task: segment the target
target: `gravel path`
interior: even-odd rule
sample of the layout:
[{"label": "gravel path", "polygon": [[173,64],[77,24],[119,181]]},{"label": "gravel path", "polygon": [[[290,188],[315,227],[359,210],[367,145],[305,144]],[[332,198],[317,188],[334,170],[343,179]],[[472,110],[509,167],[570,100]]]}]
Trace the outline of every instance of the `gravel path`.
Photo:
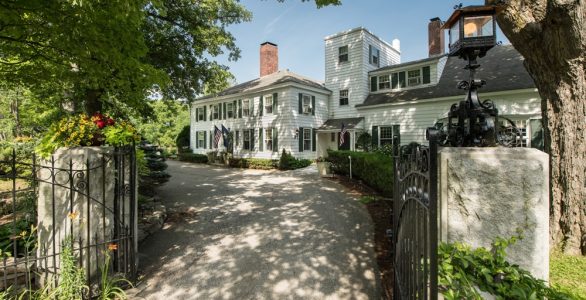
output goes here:
[{"label": "gravel path", "polygon": [[145,274],[138,286],[129,293],[132,299],[380,299],[380,286],[373,247],[373,226],[367,211],[360,203],[343,192],[343,187],[333,182],[319,178],[314,166],[299,170],[285,172],[229,169],[197,164],[168,161],[171,180],[158,191],[164,203],[171,212],[168,221],[162,230],[147,239],[140,247],[141,268]]}]

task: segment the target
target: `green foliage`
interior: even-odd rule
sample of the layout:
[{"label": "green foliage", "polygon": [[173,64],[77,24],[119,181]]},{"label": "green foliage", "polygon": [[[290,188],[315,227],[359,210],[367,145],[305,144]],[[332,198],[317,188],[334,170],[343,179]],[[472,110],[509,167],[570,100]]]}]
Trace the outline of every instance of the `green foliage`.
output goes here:
[{"label": "green foliage", "polygon": [[[171,100],[154,100],[147,103],[153,113],[152,118],[137,118],[132,120],[137,126],[138,133],[147,140],[168,150],[173,150],[176,146],[176,139],[178,135],[185,126],[189,126],[190,119],[188,106],[179,101]],[[189,132],[187,132],[187,146],[189,146]]]},{"label": "green foliage", "polygon": [[58,285],[54,292],[58,299],[82,299],[85,292],[89,289],[85,284],[85,273],[83,268],[77,265],[77,260],[74,255],[73,248],[73,237],[68,237],[63,241],[62,251],[60,256],[61,260],[61,267]]},{"label": "green foliage", "polygon": [[473,250],[469,245],[457,242],[452,244],[443,243],[439,246],[438,255],[438,277],[440,291],[447,300],[456,299],[482,299],[475,287],[494,296],[498,299],[571,299],[568,295],[547,286],[544,281],[536,279],[527,271],[522,269],[517,265],[512,265],[506,261],[506,248],[517,240],[517,237],[513,237],[509,240],[498,238],[493,242],[491,251],[481,247]]},{"label": "green foliage", "polygon": [[266,170],[273,169],[277,168],[278,164],[277,160],[266,159],[252,158],[229,158],[229,164],[231,167],[240,168],[261,169]]},{"label": "green foliage", "polygon": [[386,144],[379,147],[373,147],[373,152],[374,152],[387,156],[392,157],[395,153],[396,148],[392,146],[394,145]]},{"label": "green foliage", "polygon": [[183,127],[183,128],[179,133],[176,138],[176,146],[179,154],[186,152],[189,152],[190,140],[190,127],[191,126],[187,125]]},{"label": "green foliage", "polygon": [[328,150],[328,156],[326,160],[331,163],[332,169],[335,173],[340,174],[349,175],[349,161],[348,157],[352,156],[352,176],[363,180],[365,184],[377,190],[386,196],[392,196],[393,186],[393,171],[394,169],[392,157],[378,152],[371,153],[365,152],[341,151],[336,151]]},{"label": "green foliage", "polygon": [[378,200],[375,196],[365,195],[360,197],[359,202],[360,202],[365,205]]},{"label": "green foliage", "polygon": [[280,157],[280,158],[278,162],[278,169],[283,170],[293,170],[306,167],[310,165],[311,165],[312,161],[305,159],[297,159],[295,158],[289,153],[284,149],[283,150]]},{"label": "green foliage", "polygon": [[356,145],[359,150],[365,151],[367,152],[371,150],[372,142],[372,137],[370,133],[366,132],[362,132],[358,137],[357,140]]},{"label": "green foliage", "polygon": [[120,286],[125,285],[132,286],[131,282],[123,278],[115,277],[110,277],[108,271],[111,257],[107,252],[105,261],[104,266],[100,268],[101,273],[100,288],[100,293],[96,299],[102,300],[106,300],[115,299],[123,300],[127,299],[126,292]]},{"label": "green foliage", "polygon": [[189,153],[185,152],[183,153],[179,153],[178,156],[178,160],[187,162],[200,163],[207,163],[208,161],[208,155]]},{"label": "green foliage", "polygon": [[550,284],[559,290],[567,293],[571,295],[573,299],[582,299],[586,300],[586,256],[577,256],[564,254],[559,251],[554,251],[550,256]]}]

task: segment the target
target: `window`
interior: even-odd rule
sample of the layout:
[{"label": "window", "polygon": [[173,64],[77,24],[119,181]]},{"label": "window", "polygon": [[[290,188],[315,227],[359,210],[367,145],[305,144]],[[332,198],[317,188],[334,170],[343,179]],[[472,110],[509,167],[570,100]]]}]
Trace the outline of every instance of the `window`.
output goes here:
[{"label": "window", "polygon": [[311,145],[312,147],[312,141],[311,128],[304,128],[303,131],[303,150],[306,151],[310,151],[312,150]]},{"label": "window", "polygon": [[416,86],[421,84],[421,70],[419,69],[415,69],[417,70],[410,70],[407,72],[408,82],[408,86]]},{"label": "window", "polygon": [[303,113],[305,114],[309,114],[312,112],[311,101],[311,97],[308,95],[303,95]]},{"label": "window", "polygon": [[246,117],[250,116],[250,105],[251,101],[248,99],[246,99],[242,101],[242,113],[244,117]]},{"label": "window", "polygon": [[213,119],[216,120],[214,119],[219,119],[219,105],[214,105],[213,108]]},{"label": "window", "polygon": [[379,136],[379,146],[389,145],[392,146],[394,154],[397,154],[399,149],[400,143],[400,125],[393,125],[391,126],[381,126]]},{"label": "window", "polygon": [[204,119],[204,109],[202,108],[198,108],[196,109],[197,111],[197,120],[199,121],[203,121]]},{"label": "window", "polygon": [[235,146],[239,146],[240,145],[239,140],[240,142],[240,131],[236,130],[235,133]]},{"label": "window", "polygon": [[265,96],[265,100],[264,105],[265,112],[266,114],[270,114],[274,111],[272,110],[273,106],[273,99],[272,95],[268,95],[270,96]]},{"label": "window", "polygon": [[265,150],[268,151],[272,151],[273,149],[273,139],[272,141],[273,133],[273,128],[267,128],[265,131]]},{"label": "window", "polygon": [[336,140],[336,133],[332,132],[331,135],[331,142],[335,142]]},{"label": "window", "polygon": [[375,66],[380,66],[380,50],[376,48],[371,45],[369,45],[369,63]]},{"label": "window", "polygon": [[233,103],[229,102],[231,103],[227,103],[227,117],[230,118],[234,118],[234,107]]},{"label": "window", "polygon": [[340,90],[340,97],[339,102],[340,106],[347,105],[348,105],[349,101],[348,100],[348,90]]},{"label": "window", "polygon": [[251,150],[251,146],[252,146],[251,142],[251,138],[252,130],[248,129],[250,130],[243,130],[243,149],[246,150]]},{"label": "window", "polygon": [[390,89],[391,85],[390,84],[390,80],[389,75],[382,75],[384,76],[379,76],[378,81],[379,86],[378,88],[379,90],[386,89]]},{"label": "window", "polygon": [[338,48],[338,62],[340,63],[347,62],[348,60],[348,47],[347,45]]},{"label": "window", "polygon": [[[510,141],[513,147],[528,147],[527,125],[526,127],[527,120],[512,120],[514,124],[511,124],[508,120],[504,119],[499,119],[500,125],[500,129],[506,133],[506,135],[511,137],[514,136],[514,140],[511,139]],[[515,124],[516,130],[512,125]]]},{"label": "window", "polygon": [[204,132],[202,131],[198,131],[197,134],[197,147],[200,148],[205,148],[205,139]]}]

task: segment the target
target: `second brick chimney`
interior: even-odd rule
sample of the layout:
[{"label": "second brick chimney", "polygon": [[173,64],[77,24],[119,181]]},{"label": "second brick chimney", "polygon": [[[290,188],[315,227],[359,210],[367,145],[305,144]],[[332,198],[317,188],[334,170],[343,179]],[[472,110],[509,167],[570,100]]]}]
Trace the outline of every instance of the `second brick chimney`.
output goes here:
[{"label": "second brick chimney", "polygon": [[428,25],[428,37],[429,57],[437,56],[444,54],[445,45],[444,42],[444,32],[442,28],[443,23],[438,17],[431,19]]},{"label": "second brick chimney", "polygon": [[266,75],[269,75],[278,71],[278,47],[276,44],[269,42],[265,42],[260,45],[260,76],[262,77]]}]

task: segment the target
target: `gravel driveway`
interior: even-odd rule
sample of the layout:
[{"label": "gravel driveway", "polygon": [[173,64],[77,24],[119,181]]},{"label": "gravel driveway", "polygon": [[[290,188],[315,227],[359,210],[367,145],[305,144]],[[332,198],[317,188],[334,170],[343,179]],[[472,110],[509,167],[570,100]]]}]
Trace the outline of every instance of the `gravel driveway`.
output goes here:
[{"label": "gravel driveway", "polygon": [[150,237],[139,247],[143,280],[130,293],[131,298],[139,299],[380,299],[380,286],[373,247],[373,226],[366,210],[359,202],[344,193],[344,188],[335,183],[318,177],[314,166],[299,170],[286,172],[230,169],[204,165],[168,161],[171,181],[158,190],[163,202],[171,212],[168,221],[162,230]]}]

